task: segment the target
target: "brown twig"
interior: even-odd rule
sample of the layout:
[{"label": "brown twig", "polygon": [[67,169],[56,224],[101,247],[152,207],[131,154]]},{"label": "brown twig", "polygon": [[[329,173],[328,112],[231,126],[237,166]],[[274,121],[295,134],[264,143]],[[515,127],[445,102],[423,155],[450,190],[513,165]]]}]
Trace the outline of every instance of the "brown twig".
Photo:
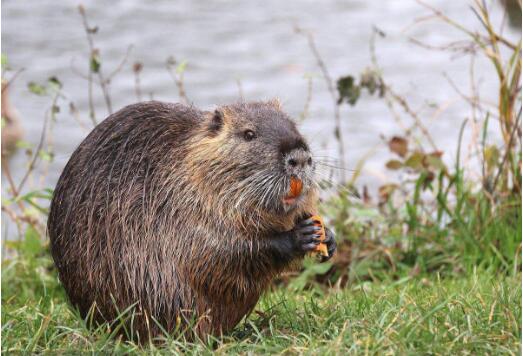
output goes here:
[{"label": "brown twig", "polygon": [[89,78],[88,74],[85,74],[81,72],[81,70],[75,67],[75,62],[76,58],[74,57],[72,57],[70,63],[70,67],[71,71],[80,77],[86,80],[89,80]]},{"label": "brown twig", "polygon": [[18,216],[15,212],[15,211],[9,208],[4,204],[2,204],[1,209],[1,210],[7,214],[12,221],[16,224],[18,232],[18,237],[20,241],[23,235],[22,233],[23,229],[22,228],[21,221],[18,217]]},{"label": "brown twig", "polygon": [[78,109],[72,100],[71,102],[70,100],[69,105],[70,112],[74,120],[79,124],[80,128],[86,132],[89,132],[90,130],[82,121],[80,118],[80,115]]},{"label": "brown twig", "polygon": [[1,92],[3,96],[5,90],[10,86],[19,75],[21,73],[25,70],[25,68],[21,68],[17,70],[10,79],[5,82],[5,86],[3,82],[3,76],[2,79],[2,85]]},{"label": "brown twig", "polygon": [[60,96],[60,92],[57,92],[53,98],[51,107],[45,115],[44,122],[41,135],[36,149],[25,173],[16,190],[19,194],[21,191],[29,176],[34,169],[38,160],[39,154],[42,148],[45,141],[47,130],[47,126],[49,121],[49,117],[54,114],[49,111],[53,111],[56,106],[57,101]]},{"label": "brown twig", "polygon": [[310,104],[312,100],[313,83],[311,75],[307,75],[309,76],[306,76],[307,82],[307,94],[303,109],[303,110],[300,115],[300,121],[304,121],[308,116],[309,114]]},{"label": "brown twig", "polygon": [[174,81],[178,89],[179,96],[180,100],[183,104],[187,104],[189,101],[186,94],[184,83],[185,62],[178,63],[175,58],[171,56],[167,59],[166,64],[166,68],[168,72]]},{"label": "brown twig", "polygon": [[[23,213],[24,211],[24,207],[21,201],[18,199],[20,192],[13,180],[9,165],[4,163],[2,159],[2,171],[6,177],[11,191],[11,199],[15,202],[19,209]],[[28,217],[22,216],[18,216],[15,211],[9,208],[2,202],[2,210],[7,213],[17,226],[19,234],[19,238],[23,237],[22,236],[22,227],[19,221],[24,221],[30,224],[33,228],[38,229],[38,222],[34,219]]]},{"label": "brown twig", "polygon": [[[446,15],[441,11],[428,4],[424,1],[420,0],[416,0],[417,3],[431,11],[433,15],[423,17],[422,22],[428,19],[437,18],[442,19],[442,20],[456,28],[465,33],[476,40],[480,40],[484,43],[489,42],[488,38],[479,34],[473,32],[452,19]],[[517,46],[499,34],[494,34],[495,41],[498,41],[513,50],[517,49]],[[487,25],[486,24],[473,7],[472,10],[479,18],[483,25]],[[475,2],[479,9],[483,9],[485,7],[477,1]],[[415,22],[421,22],[420,20]]]},{"label": "brown twig", "polygon": [[[15,211],[4,205],[2,205],[2,211],[6,212],[15,223],[19,224],[20,221],[28,224],[40,233],[42,234],[43,230],[45,230],[45,229],[40,221],[39,222],[36,218],[26,215],[17,215]],[[22,236],[21,231],[22,231],[21,226],[21,224],[19,229],[20,237]]]},{"label": "brown twig", "polygon": [[135,62],[133,65],[133,70],[134,76],[135,82],[134,80],[135,93],[138,101],[142,100],[140,76],[141,71],[143,70],[143,64],[140,62]]},{"label": "brown twig", "polygon": [[[385,82],[381,76],[382,83],[385,89],[385,98],[390,97],[389,107],[392,107],[394,101],[395,102],[400,105],[403,109],[414,121],[415,127],[419,128],[422,133],[426,138],[433,150],[437,150],[437,147],[434,142],[430,134],[427,129],[423,124],[421,120],[414,110],[412,110],[410,106],[404,98],[398,94],[387,84]],[[375,27],[372,34],[370,43],[371,61],[377,73],[381,73],[381,71],[377,59],[375,45],[375,39],[376,33],[383,37],[384,33]],[[401,119],[397,121],[401,123]],[[410,129],[407,131],[410,132]]]},{"label": "brown twig", "polygon": [[450,51],[456,53],[460,52],[464,54],[472,53],[472,54],[476,53],[479,47],[474,41],[470,40],[463,40],[455,41],[448,43],[444,45],[433,45],[425,43],[413,37],[408,37],[408,41],[418,46],[428,50],[437,51]]},{"label": "brown twig", "polygon": [[125,65],[127,62],[133,49],[133,45],[129,45],[124,56],[120,62],[116,67],[105,79],[106,84],[110,84],[111,79],[124,69]]},{"label": "brown twig", "polygon": [[91,117],[94,122],[96,122],[92,94],[92,75],[94,71],[97,75],[99,80],[99,84],[103,95],[108,112],[110,115],[112,112],[112,105],[110,96],[109,91],[109,82],[104,78],[103,73],[101,68],[96,68],[95,71],[91,63],[99,57],[99,50],[95,47],[94,43],[93,34],[98,31],[98,27],[90,27],[88,23],[87,17],[84,6],[79,4],[78,9],[80,14],[82,18],[82,21],[88,44],[90,53],[89,70],[88,74],[89,86],[89,98],[90,106],[93,110],[91,112]]},{"label": "brown twig", "polygon": [[345,154],[344,141],[341,126],[340,108],[338,102],[338,96],[332,79],[315,43],[313,36],[309,31],[306,31],[295,25],[295,32],[304,35],[307,39],[309,48],[316,59],[317,64],[320,69],[333,103],[335,126],[334,134],[338,142],[338,152],[340,159],[340,167],[341,169],[340,174],[342,182],[346,180],[344,171],[345,165]]},{"label": "brown twig", "polygon": [[388,86],[386,86],[386,91],[404,110],[415,122],[416,126],[418,127],[434,150],[437,150],[437,147],[432,138],[426,127],[422,124],[421,120],[417,114],[410,107],[406,100],[395,92]]},{"label": "brown twig", "polygon": [[[520,123],[520,121],[521,115],[518,115],[515,125],[514,125],[511,133],[509,142],[506,148],[504,156],[492,185],[492,190],[494,190],[501,175],[503,171],[505,165],[508,159],[511,154],[512,143]],[[515,181],[513,182],[515,185],[520,183]]]},{"label": "brown twig", "polygon": [[4,174],[8,182],[9,186],[11,190],[12,196],[16,198],[19,195],[18,190],[15,183],[11,173],[10,170],[9,164],[6,164],[5,161],[4,157],[2,157],[2,171]]},{"label": "brown twig", "polygon": [[[88,84],[88,100],[90,111],[89,109],[90,114],[89,115],[92,121],[95,126],[97,125],[96,112],[94,104],[93,93],[93,74],[91,68],[91,64],[89,60],[88,65],[88,72],[87,76]],[[84,7],[83,5],[79,5],[78,8],[80,15],[81,13],[84,28],[89,46],[90,54],[90,59],[93,54],[94,42],[90,33],[91,30],[88,25]]]}]

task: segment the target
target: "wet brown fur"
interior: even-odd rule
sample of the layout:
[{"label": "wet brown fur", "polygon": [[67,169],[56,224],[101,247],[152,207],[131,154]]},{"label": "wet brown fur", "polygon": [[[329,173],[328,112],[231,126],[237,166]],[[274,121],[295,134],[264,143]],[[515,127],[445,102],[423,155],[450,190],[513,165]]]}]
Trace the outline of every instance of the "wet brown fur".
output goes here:
[{"label": "wet brown fur", "polygon": [[265,114],[277,113],[280,109],[276,102],[231,105],[220,109],[223,116],[223,129],[216,134],[208,134],[214,113],[178,104],[148,102],[129,106],[114,114],[98,125],[73,154],[65,168],[57,185],[51,206],[48,227],[53,257],[59,271],[59,276],[71,301],[85,318],[94,303],[96,321],[111,321],[122,311],[132,305],[136,314],[130,327],[141,341],[162,334],[156,322],[169,332],[186,327],[194,320],[194,330],[199,336],[229,332],[253,308],[274,277],[284,270],[292,268],[296,261],[277,267],[259,246],[273,232],[291,230],[298,215],[315,210],[316,190],[311,186],[304,202],[295,211],[285,214],[269,211],[243,195],[250,181],[243,178],[249,162],[242,162],[245,153],[231,140],[231,130],[243,123],[241,116],[247,112]]}]

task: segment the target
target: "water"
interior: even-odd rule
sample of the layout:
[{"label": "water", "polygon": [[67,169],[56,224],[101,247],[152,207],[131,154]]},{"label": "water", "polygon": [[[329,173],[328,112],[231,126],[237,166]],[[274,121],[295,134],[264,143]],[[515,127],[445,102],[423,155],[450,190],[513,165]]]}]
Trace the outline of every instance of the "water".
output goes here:
[{"label": "water", "polygon": [[[280,98],[286,111],[296,118],[303,109],[307,92],[307,75],[313,75],[313,92],[309,118],[300,126],[319,156],[336,157],[336,143],[333,137],[333,114],[332,103],[320,72],[303,36],[296,34],[293,28],[297,25],[313,32],[319,50],[333,78],[348,74],[356,75],[370,65],[369,43],[374,25],[387,34],[376,43],[377,55],[386,79],[398,92],[406,97],[424,121],[439,147],[445,151],[444,159],[451,163],[455,154],[459,126],[470,114],[470,108],[451,87],[444,74],[451,78],[462,91],[470,92],[469,56],[427,50],[411,43],[409,36],[434,46],[465,39],[465,35],[434,19],[411,27],[414,20],[430,13],[414,1],[373,1],[363,0],[289,1],[269,0],[259,4],[243,1],[128,1],[84,1],[90,24],[100,26],[95,41],[102,54],[102,69],[107,73],[116,68],[131,44],[133,49],[124,68],[111,83],[111,96],[114,110],[136,101],[132,64],[137,60],[144,64],[141,80],[144,96],[167,101],[178,101],[177,89],[165,68],[166,58],[171,55],[188,62],[185,77],[186,92],[194,105],[209,109],[238,99],[240,81],[245,100]],[[64,91],[80,110],[82,120],[88,125],[87,83],[76,71],[86,72],[88,48],[76,1],[53,1],[49,0],[13,1],[4,0],[2,4],[2,53],[6,53],[12,67],[26,69],[11,86],[11,100],[21,114],[26,134],[24,139],[35,145],[40,137],[44,115],[50,104],[50,98],[37,96],[27,91],[27,81],[44,82],[51,76],[57,76],[64,85]],[[375,188],[389,177],[383,163],[391,156],[381,137],[402,133],[383,100],[364,95],[356,107],[343,106],[342,113],[347,168],[354,169],[358,160],[372,151],[358,182]],[[46,186],[53,187],[71,153],[87,134],[69,114],[67,103],[63,100],[54,132],[54,148],[56,156],[43,183],[33,179],[27,188]],[[466,1],[438,0],[429,3],[472,30],[479,26]],[[496,101],[496,78],[489,62],[477,59],[475,66],[482,99]],[[27,159],[20,151],[11,162],[15,180],[24,175]],[[97,94],[95,101],[99,119],[107,115],[102,97]],[[519,33],[507,28],[505,33],[509,38],[520,37]],[[494,3],[495,16],[500,17],[503,9]],[[445,106],[445,111],[438,116],[438,106]]]}]

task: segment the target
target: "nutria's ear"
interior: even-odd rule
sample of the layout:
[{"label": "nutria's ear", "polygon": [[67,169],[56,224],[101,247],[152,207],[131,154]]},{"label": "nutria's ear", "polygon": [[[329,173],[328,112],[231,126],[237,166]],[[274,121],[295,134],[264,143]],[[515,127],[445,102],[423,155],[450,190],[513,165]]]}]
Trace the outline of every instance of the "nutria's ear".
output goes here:
[{"label": "nutria's ear", "polygon": [[222,128],[224,123],[224,117],[223,113],[219,110],[215,110],[214,113],[211,113],[211,117],[210,122],[208,126],[209,131],[213,134],[217,134]]}]

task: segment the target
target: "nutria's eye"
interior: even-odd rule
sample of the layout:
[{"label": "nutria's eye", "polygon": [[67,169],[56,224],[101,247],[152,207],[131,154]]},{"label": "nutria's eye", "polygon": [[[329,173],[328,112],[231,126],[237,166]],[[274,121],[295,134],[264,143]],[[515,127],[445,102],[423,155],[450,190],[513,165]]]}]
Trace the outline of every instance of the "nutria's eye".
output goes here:
[{"label": "nutria's eye", "polygon": [[250,130],[246,130],[245,132],[244,130],[244,138],[246,141],[250,141],[257,137],[254,131]]}]

